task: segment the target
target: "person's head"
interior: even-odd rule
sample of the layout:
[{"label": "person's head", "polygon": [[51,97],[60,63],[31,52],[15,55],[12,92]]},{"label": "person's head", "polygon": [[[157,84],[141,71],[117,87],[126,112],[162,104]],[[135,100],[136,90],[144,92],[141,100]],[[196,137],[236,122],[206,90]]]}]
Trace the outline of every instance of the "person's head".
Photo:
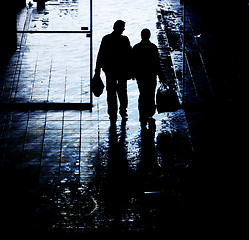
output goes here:
[{"label": "person's head", "polygon": [[150,39],[151,33],[149,29],[146,28],[141,31],[141,36],[142,40],[147,41]]},{"label": "person's head", "polygon": [[125,29],[125,22],[121,20],[117,20],[114,24],[113,29],[115,30],[113,31],[119,34],[122,34]]}]

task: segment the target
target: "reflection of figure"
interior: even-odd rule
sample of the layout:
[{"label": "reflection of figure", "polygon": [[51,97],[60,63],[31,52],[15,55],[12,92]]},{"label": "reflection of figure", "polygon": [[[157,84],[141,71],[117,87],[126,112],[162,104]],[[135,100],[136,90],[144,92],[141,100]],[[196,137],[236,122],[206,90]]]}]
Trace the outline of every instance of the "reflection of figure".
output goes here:
[{"label": "reflection of figure", "polygon": [[157,159],[156,149],[155,145],[154,136],[155,138],[155,133],[154,131],[150,131],[146,129],[147,130],[141,131],[141,144],[140,148],[141,154],[141,161],[143,168],[144,173],[147,174],[154,171],[158,168]]},{"label": "reflection of figure", "polygon": [[155,90],[157,82],[156,78],[158,74],[161,80],[162,75],[161,72],[159,55],[158,50],[155,44],[151,43],[149,39],[151,34],[149,29],[142,29],[141,35],[142,41],[133,47],[133,67],[134,75],[137,80],[138,87],[140,92],[138,106],[139,106],[139,110],[141,126],[146,126],[147,122],[151,119],[155,112],[156,107],[155,102]]},{"label": "reflection of figure", "polygon": [[95,74],[99,75],[102,68],[106,75],[107,100],[108,106],[108,113],[110,117],[111,123],[116,122],[117,118],[117,94],[120,102],[120,106],[119,113],[124,119],[127,115],[127,107],[128,103],[127,90],[127,80],[131,78],[129,68],[131,49],[130,43],[128,37],[122,35],[125,28],[125,21],[119,20],[114,23],[114,31],[110,34],[103,37],[100,47],[97,59],[96,64]]},{"label": "reflection of figure", "polygon": [[128,183],[128,168],[126,140],[126,119],[122,119],[120,132],[117,131],[116,125],[111,125],[109,131],[109,137],[108,160],[109,164],[108,165],[108,174],[106,175],[106,179],[105,184],[101,187],[104,188],[106,195],[106,203],[107,209],[111,215],[113,219],[112,226],[112,231],[119,231],[121,228],[122,219],[121,212],[124,206],[128,200],[128,190],[129,192]]}]

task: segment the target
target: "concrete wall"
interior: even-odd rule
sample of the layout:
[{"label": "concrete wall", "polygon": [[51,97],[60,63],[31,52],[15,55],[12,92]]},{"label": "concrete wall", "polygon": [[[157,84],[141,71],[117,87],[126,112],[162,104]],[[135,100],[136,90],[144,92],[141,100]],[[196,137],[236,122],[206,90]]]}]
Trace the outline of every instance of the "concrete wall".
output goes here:
[{"label": "concrete wall", "polygon": [[234,101],[240,93],[243,82],[247,81],[245,77],[249,75],[245,71],[248,67],[245,60],[247,58],[248,46],[248,35],[247,33],[249,25],[248,19],[249,9],[248,0],[231,2],[223,0],[185,0],[186,9],[197,9],[203,17],[203,21],[204,31],[205,31],[212,36],[212,46],[216,53],[216,57],[212,59],[207,63],[215,68],[215,81],[220,92],[224,92],[224,90],[229,93],[229,97]]}]

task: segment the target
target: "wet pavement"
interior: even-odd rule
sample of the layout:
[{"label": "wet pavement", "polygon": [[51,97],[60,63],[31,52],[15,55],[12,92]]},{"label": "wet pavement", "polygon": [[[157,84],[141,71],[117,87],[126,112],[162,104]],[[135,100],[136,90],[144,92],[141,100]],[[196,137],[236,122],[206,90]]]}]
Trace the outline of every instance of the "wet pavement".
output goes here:
[{"label": "wet pavement", "polygon": [[[196,114],[196,111],[186,111],[182,110],[154,115],[156,128],[140,129],[137,106],[138,92],[136,81],[128,81],[129,100],[128,121],[123,121],[119,117],[116,126],[111,128],[106,110],[106,92],[99,98],[95,98],[92,111],[68,110],[2,110],[0,120],[1,187],[3,196],[1,203],[6,232],[10,233],[14,227],[21,233],[75,234],[118,233],[134,234],[171,232],[180,233],[188,226],[193,209],[192,194],[196,189],[188,187],[196,178],[187,178],[194,160],[202,155],[194,148],[194,144],[198,145],[199,135],[195,133],[202,128],[195,122],[201,122],[206,116]],[[22,34],[19,38],[19,47],[7,65],[1,67],[1,103],[18,102],[24,103],[33,102],[80,103],[89,101],[89,75],[88,70],[82,71],[82,66],[88,67],[88,52],[83,50],[88,38],[75,36],[76,45],[70,45],[71,36],[65,35],[50,37],[43,35]],[[152,25],[153,41],[157,43],[162,61],[163,71],[168,82],[176,84],[180,102],[185,101],[191,102],[209,101],[212,96],[212,89],[204,66],[200,71],[191,68],[193,59],[201,56],[195,35],[190,42],[196,46],[187,48],[194,54],[188,56],[188,63],[186,69],[187,79],[184,95],[182,76],[182,6],[178,0],[159,0],[157,7],[153,4],[138,8],[128,16],[120,14],[128,19],[141,16],[147,25]],[[37,12],[34,6],[30,9],[24,9],[19,13],[18,24],[24,29],[55,29],[59,26],[53,23],[58,17],[62,19],[61,26],[70,30],[71,26],[81,27],[80,16],[88,16],[79,10],[83,3],[79,1],[49,1],[45,11]],[[94,53],[96,55],[101,38],[109,29],[101,31],[96,26],[104,24],[95,12],[96,30]],[[132,44],[139,40],[139,34],[130,37]],[[189,18],[188,27],[190,34],[195,34],[193,29]],[[116,15],[111,15],[111,8],[106,8],[110,13],[109,26]],[[143,27],[144,21],[140,21],[138,29]],[[125,6],[118,2],[117,9]],[[203,82],[198,81],[192,77],[199,77]],[[101,3],[101,7],[107,6],[109,3]],[[131,20],[134,27],[137,20]],[[127,27],[127,36],[131,30]]]}]

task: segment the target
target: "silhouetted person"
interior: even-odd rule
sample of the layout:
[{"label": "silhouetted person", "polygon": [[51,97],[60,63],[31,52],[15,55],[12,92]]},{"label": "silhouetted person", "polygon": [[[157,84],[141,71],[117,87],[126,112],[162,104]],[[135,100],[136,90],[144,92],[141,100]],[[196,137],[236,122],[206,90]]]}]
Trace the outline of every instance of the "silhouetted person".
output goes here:
[{"label": "silhouetted person", "polygon": [[153,122],[154,119],[152,118],[155,113],[156,108],[155,99],[155,91],[157,83],[157,74],[161,80],[162,79],[162,75],[161,71],[159,55],[157,46],[149,41],[151,34],[149,29],[143,29],[141,32],[141,37],[142,39],[140,43],[136,44],[133,48],[133,73],[135,78],[136,78],[140,94],[139,97],[138,104],[141,126],[144,127],[146,126],[148,122]]},{"label": "silhouetted person", "polygon": [[128,96],[127,95],[127,80],[131,78],[129,64],[130,66],[131,48],[130,42],[127,36],[123,36],[122,34],[125,29],[125,21],[119,20],[115,22],[113,27],[114,31],[110,34],[103,37],[98,54],[96,64],[95,74],[100,74],[101,68],[102,68],[106,75],[107,102],[108,106],[108,115],[109,113],[111,123],[115,123],[117,119],[118,104],[117,99],[117,95],[119,100],[120,104],[119,112],[123,119],[127,117]]}]

